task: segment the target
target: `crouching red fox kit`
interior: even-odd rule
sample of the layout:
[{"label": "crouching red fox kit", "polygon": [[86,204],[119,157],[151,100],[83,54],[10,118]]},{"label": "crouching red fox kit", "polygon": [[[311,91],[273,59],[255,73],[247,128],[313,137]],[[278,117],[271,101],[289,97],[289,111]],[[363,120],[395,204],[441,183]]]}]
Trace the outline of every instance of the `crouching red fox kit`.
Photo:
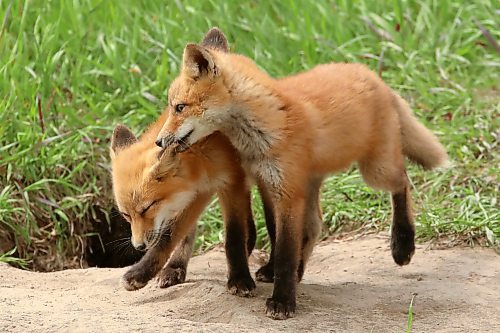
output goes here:
[{"label": "crouching red fox kit", "polygon": [[341,171],[356,163],[366,183],[371,187],[391,192],[393,215],[391,238],[392,257],[399,266],[409,264],[415,250],[415,234],[408,183],[405,167],[405,157],[427,169],[432,169],[447,163],[447,154],[435,136],[416,119],[407,103],[374,73],[361,64],[332,63],[317,66],[309,71],[278,79],[269,76],[247,57],[229,52],[227,39],[218,28],[209,31],[200,44],[187,44],[184,50],[181,73],[171,84],[168,98],[167,117],[155,140],[159,147],[177,152],[188,151],[214,133],[220,133],[227,138],[240,157],[239,162],[247,174],[256,180],[268,200],[268,211],[273,223],[267,223],[272,245],[270,263],[257,271],[257,277],[264,275],[271,278],[261,280],[274,281],[273,295],[266,300],[265,313],[273,319],[285,319],[294,315],[296,307],[296,285],[301,278],[319,233],[322,221],[318,203],[318,195],[323,179],[332,173]]}]

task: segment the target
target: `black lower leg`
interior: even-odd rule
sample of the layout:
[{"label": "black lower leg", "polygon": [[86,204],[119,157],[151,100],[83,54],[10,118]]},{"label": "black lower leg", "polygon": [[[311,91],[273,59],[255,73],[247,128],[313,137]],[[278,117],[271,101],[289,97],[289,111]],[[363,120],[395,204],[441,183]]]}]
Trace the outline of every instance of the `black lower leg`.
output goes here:
[{"label": "black lower leg", "polygon": [[253,291],[255,288],[255,283],[252,278],[249,271],[247,257],[247,248],[248,244],[244,234],[246,234],[244,228],[246,222],[239,221],[236,217],[230,217],[227,222],[226,227],[226,240],[225,245],[226,255],[229,267],[228,288],[231,293],[241,296],[251,296]]},{"label": "black lower leg", "polygon": [[266,282],[274,282],[274,256],[276,235],[275,214],[272,206],[272,202],[270,197],[260,185],[259,188],[262,199],[266,225],[271,245],[271,251],[269,261],[259,269],[256,273],[256,277],[257,281]]},{"label": "black lower leg", "polygon": [[306,265],[310,257],[322,227],[322,214],[320,206],[320,190],[323,179],[320,177],[311,177],[308,182],[306,196],[304,216],[304,224],[302,244],[301,258],[298,269],[298,281],[302,280]]},{"label": "black lower leg", "polygon": [[273,319],[285,319],[293,316],[296,308],[296,295],[297,273],[299,262],[299,255],[301,235],[293,233],[296,229],[290,216],[283,216],[280,222],[280,229],[276,242],[276,246],[274,260],[274,287],[272,297],[267,300],[266,305],[266,314]]},{"label": "black lower leg", "polygon": [[399,265],[405,265],[409,263],[415,250],[415,228],[413,222],[409,197],[409,191],[405,188],[403,191],[392,194],[393,208],[393,218],[391,234],[391,248],[394,261]]}]

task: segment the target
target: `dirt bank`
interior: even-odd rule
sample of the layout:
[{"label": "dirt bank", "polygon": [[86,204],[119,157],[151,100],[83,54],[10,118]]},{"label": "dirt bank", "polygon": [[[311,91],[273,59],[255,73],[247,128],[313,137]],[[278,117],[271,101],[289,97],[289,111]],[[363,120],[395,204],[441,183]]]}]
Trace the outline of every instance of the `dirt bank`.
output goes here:
[{"label": "dirt bank", "polygon": [[[380,236],[370,236],[362,239],[347,241],[327,241],[317,245],[304,279],[298,289],[298,307],[296,317],[285,321],[272,321],[264,316],[264,301],[271,293],[272,285],[257,283],[257,297],[247,299],[229,295],[225,289],[226,266],[224,252],[220,248],[194,258],[190,264],[187,283],[161,290],[153,282],[140,291],[128,292],[119,286],[118,282],[125,269],[99,269],[69,270],[52,273],[34,273],[15,269],[5,265],[0,265],[0,331],[88,331],[92,332],[127,331],[153,332],[158,331],[185,332],[294,332],[405,332],[408,308],[411,298],[415,293],[413,332],[500,332],[500,257],[494,251],[480,248],[456,248],[444,250],[427,250],[425,245],[420,245],[411,264],[402,268],[395,265],[390,257],[387,238]],[[252,270],[256,270],[262,255],[255,252],[252,258]]]}]

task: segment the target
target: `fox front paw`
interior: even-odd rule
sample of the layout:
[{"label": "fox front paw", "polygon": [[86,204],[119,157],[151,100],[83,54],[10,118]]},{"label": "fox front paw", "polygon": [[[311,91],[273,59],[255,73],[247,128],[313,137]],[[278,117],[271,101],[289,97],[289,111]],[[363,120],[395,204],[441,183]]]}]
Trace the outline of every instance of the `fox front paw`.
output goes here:
[{"label": "fox front paw", "polygon": [[275,320],[284,320],[289,318],[293,318],[295,314],[296,304],[294,298],[286,301],[277,301],[272,298],[268,298],[266,302],[266,316]]},{"label": "fox front paw", "polygon": [[243,297],[252,297],[255,295],[254,291],[256,287],[254,280],[249,276],[248,277],[232,278],[228,279],[227,288],[231,294]]},{"label": "fox front paw", "polygon": [[160,271],[158,278],[158,286],[161,288],[167,288],[179,284],[184,283],[186,278],[186,268],[182,267],[175,268],[167,266]]},{"label": "fox front paw", "polygon": [[132,291],[140,289],[144,287],[150,279],[146,275],[144,271],[137,267],[134,266],[126,272],[121,279],[121,283],[124,288],[129,291]]}]

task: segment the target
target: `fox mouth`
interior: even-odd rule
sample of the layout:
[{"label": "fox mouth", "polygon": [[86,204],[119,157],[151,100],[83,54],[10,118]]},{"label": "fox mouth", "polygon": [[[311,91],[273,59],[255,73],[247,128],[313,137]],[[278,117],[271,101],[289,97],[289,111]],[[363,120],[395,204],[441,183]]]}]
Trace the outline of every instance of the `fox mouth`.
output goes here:
[{"label": "fox mouth", "polygon": [[162,152],[170,146],[174,145],[174,151],[177,152],[181,152],[187,150],[190,146],[190,145],[187,141],[194,131],[194,129],[192,129],[189,131],[183,136],[179,138],[175,138],[175,136],[171,134],[165,137],[157,139],[155,143],[158,147],[162,148]]},{"label": "fox mouth", "polygon": [[186,150],[190,147],[190,145],[187,141],[194,131],[194,129],[191,129],[190,131],[186,133],[183,137],[176,139],[174,143],[177,144],[175,148],[175,150],[177,153],[182,152]]}]

